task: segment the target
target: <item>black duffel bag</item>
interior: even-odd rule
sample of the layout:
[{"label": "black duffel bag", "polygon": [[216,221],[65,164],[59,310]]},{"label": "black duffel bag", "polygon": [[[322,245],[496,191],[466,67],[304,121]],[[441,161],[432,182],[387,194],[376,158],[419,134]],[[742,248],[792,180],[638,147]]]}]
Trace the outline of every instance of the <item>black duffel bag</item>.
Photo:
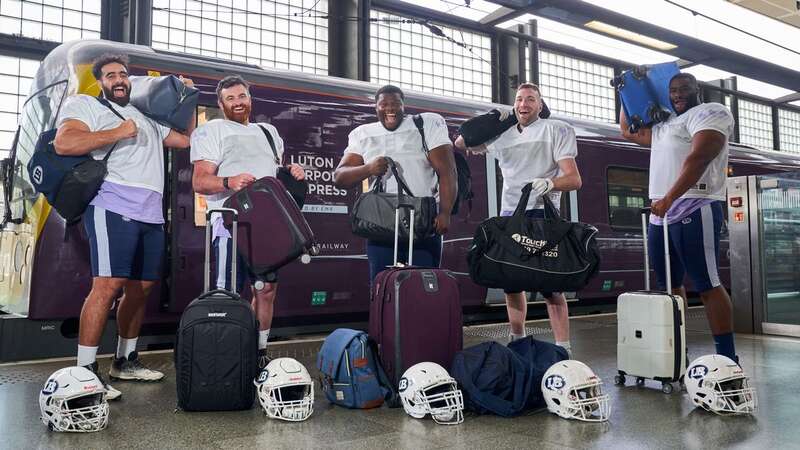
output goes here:
[{"label": "black duffel bag", "polygon": [[[354,204],[351,219],[352,232],[356,235],[374,241],[388,244],[394,242],[395,230],[395,212],[401,205],[413,207],[415,219],[414,224],[414,241],[432,237],[435,233],[435,227],[434,223],[437,212],[437,205],[434,197],[414,197],[404,180],[399,174],[395,163],[387,157],[388,164],[397,182],[398,188],[398,193],[385,193],[382,177],[378,177],[375,181],[372,189],[361,194]],[[400,240],[408,240],[410,232],[410,209],[403,208],[400,212],[399,235]]]},{"label": "black duffel bag", "polygon": [[[518,123],[518,121],[513,109],[509,111],[505,119],[502,118],[502,112],[497,109],[493,109],[488,112],[474,117],[464,122],[459,129],[459,135],[461,135],[467,147],[475,147],[486,143],[502,134],[507,130]],[[542,99],[542,109],[539,114],[540,118],[549,118],[551,113]]]},{"label": "black duffel bag", "polygon": [[529,183],[523,189],[519,204],[512,216],[490,218],[484,221],[475,232],[472,245],[467,255],[471,279],[479,285],[515,291],[576,291],[582,289],[599,270],[600,257],[595,237],[598,231],[593,225],[566,221],[561,218],[547,195],[543,196],[545,218],[528,218],[525,213],[532,187]]}]

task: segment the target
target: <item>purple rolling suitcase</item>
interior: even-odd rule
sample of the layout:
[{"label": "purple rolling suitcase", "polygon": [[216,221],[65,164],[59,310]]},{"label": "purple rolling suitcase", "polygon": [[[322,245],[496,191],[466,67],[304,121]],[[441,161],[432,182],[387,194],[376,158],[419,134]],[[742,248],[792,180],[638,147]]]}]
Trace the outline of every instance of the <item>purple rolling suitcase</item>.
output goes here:
[{"label": "purple rolling suitcase", "polygon": [[[317,249],[313,233],[296,203],[279,180],[273,177],[265,177],[256,181],[245,189],[234,194],[226,201],[224,206],[236,210],[239,215],[239,249],[254,272],[259,274],[273,272],[301,256],[304,263],[310,261],[309,254],[317,254]],[[226,218],[226,225],[230,226],[230,222]]]},{"label": "purple rolling suitcase", "polygon": [[[422,268],[412,266],[413,238],[409,240],[409,263],[406,267],[397,263],[399,237],[395,234],[394,253],[394,265],[379,273],[373,283],[371,297],[369,321],[369,334],[378,344],[382,363],[390,380],[396,385],[407,368],[419,362],[434,362],[449,370],[456,352],[461,351],[463,342],[462,315],[458,284],[454,276],[448,271],[436,268]],[[412,237],[413,233],[414,214],[412,208],[410,219]],[[396,230],[399,219],[399,208],[396,212]]]}]

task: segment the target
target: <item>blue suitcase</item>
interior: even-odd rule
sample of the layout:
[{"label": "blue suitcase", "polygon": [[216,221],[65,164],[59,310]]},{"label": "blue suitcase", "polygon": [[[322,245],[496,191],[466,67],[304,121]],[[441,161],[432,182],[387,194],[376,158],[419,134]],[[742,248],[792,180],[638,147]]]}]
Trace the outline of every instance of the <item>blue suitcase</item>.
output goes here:
[{"label": "blue suitcase", "polygon": [[680,72],[676,62],[669,62],[660,64],[639,66],[627,71],[612,79],[611,84],[618,89],[623,107],[631,132],[635,132],[639,129],[666,120],[673,111],[669,95],[669,83],[672,77]]}]

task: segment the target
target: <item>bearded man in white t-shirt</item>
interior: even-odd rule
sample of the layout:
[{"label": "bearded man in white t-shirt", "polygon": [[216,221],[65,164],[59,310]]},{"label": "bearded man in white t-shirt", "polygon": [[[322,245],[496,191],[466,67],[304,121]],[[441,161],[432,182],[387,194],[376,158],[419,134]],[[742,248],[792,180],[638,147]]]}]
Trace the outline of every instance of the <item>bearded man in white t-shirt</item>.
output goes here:
[{"label": "bearded man in white t-shirt", "polygon": [[[58,131],[53,145],[59,155],[89,155],[99,160],[111,151],[107,164],[108,172],[97,194],[81,218],[88,237],[92,278],[92,288],[83,305],[80,318],[77,364],[94,372],[105,386],[108,400],[118,399],[122,393],[104,381],[99,372],[96,355],[109,312],[120,290],[124,293],[117,304],[116,315],[119,336],[117,350],[109,372],[111,378],[132,381],[156,381],[165,377],[162,372],[149,369],[139,360],[136,348],[148,296],[161,275],[165,235],[163,225],[164,147],[185,148],[189,146],[189,137],[160,124],[145,116],[130,103],[131,83],[128,77],[128,59],[125,55],[105,54],[93,61],[92,72],[102,91],[101,100],[88,95],[74,95],[67,99],[59,114]],[[192,80],[183,79],[184,85],[193,86]],[[192,119],[187,134],[195,127]]]},{"label": "bearded man in white t-shirt", "polygon": [[[532,189],[526,212],[527,217],[544,217],[542,196],[548,195],[557,209],[560,204],[560,193],[580,189],[582,181],[575,160],[577,153],[577,144],[574,129],[563,121],[539,118],[543,105],[540,89],[535,84],[525,83],[519,86],[515,98],[514,109],[518,122],[516,126],[510,128],[488,144],[467,148],[461,135],[457,139],[455,145],[459,148],[468,150],[473,153],[487,153],[496,158],[503,176],[503,185],[501,215],[506,216],[511,215],[520,201],[522,188],[530,182]],[[556,343],[571,353],[569,333],[568,306],[562,292],[543,292]],[[524,292],[505,291],[505,295],[510,325],[510,340],[525,338],[525,320],[527,313],[527,300]]]},{"label": "bearded man in white t-shirt", "polygon": [[650,148],[649,195],[652,201],[652,213],[650,217],[648,249],[660,289],[665,289],[666,281],[663,235],[663,216],[667,215],[670,245],[670,263],[673,293],[682,296],[686,303],[686,290],[683,284],[684,275],[689,275],[703,302],[718,353],[739,362],[734,348],[732,304],[725,287],[721,285],[718,272],[720,232],[723,220],[723,203],[725,199],[728,158],[728,141],[734,129],[734,119],[728,107],[717,103],[700,103],[697,79],[689,73],[680,73],[672,78],[669,85],[669,93],[674,112],[667,121],[630,133],[624,111],[620,115],[620,127],[624,138]]},{"label": "bearded man in white t-shirt", "polygon": [[[252,105],[249,85],[241,76],[233,75],[222,79],[217,86],[218,105],[223,112],[224,119],[214,119],[198,127],[191,139],[191,160],[194,166],[192,183],[195,192],[206,195],[209,209],[221,207],[232,194],[246,188],[255,181],[266,176],[276,176],[284,151],[284,144],[275,127],[267,123],[253,123],[249,121]],[[259,370],[268,365],[267,343],[270,332],[277,289],[277,274],[254,273],[238,250],[233,248],[231,235],[223,225],[221,216],[214,214],[211,219],[213,223],[213,258],[216,262],[213,273],[217,288],[231,290],[232,257],[237,257],[237,270],[236,291],[241,292],[245,282],[245,275],[249,278],[254,296],[252,303],[259,322],[258,359]],[[306,174],[300,165],[290,164],[289,169],[294,179],[303,180]],[[273,151],[265,133],[272,137],[277,155]]]}]

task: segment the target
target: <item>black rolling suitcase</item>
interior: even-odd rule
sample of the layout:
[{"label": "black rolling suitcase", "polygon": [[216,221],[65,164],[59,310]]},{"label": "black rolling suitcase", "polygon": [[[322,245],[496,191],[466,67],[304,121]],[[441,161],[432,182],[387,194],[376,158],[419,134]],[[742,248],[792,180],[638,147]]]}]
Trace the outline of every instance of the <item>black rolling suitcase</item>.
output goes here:
[{"label": "black rolling suitcase", "polygon": [[[244,301],[237,293],[220,289],[210,290],[210,272],[211,212],[223,212],[233,213],[235,226],[237,211],[226,208],[207,211],[204,275],[204,293],[190,303],[183,312],[177,334],[174,352],[178,407],[187,411],[208,411],[241,410],[251,408],[255,397],[254,379],[257,374],[257,357],[258,327],[255,314],[250,304]],[[232,261],[232,286],[235,286],[236,268],[236,257]],[[237,239],[236,226],[232,230],[233,247],[236,248]]]}]

